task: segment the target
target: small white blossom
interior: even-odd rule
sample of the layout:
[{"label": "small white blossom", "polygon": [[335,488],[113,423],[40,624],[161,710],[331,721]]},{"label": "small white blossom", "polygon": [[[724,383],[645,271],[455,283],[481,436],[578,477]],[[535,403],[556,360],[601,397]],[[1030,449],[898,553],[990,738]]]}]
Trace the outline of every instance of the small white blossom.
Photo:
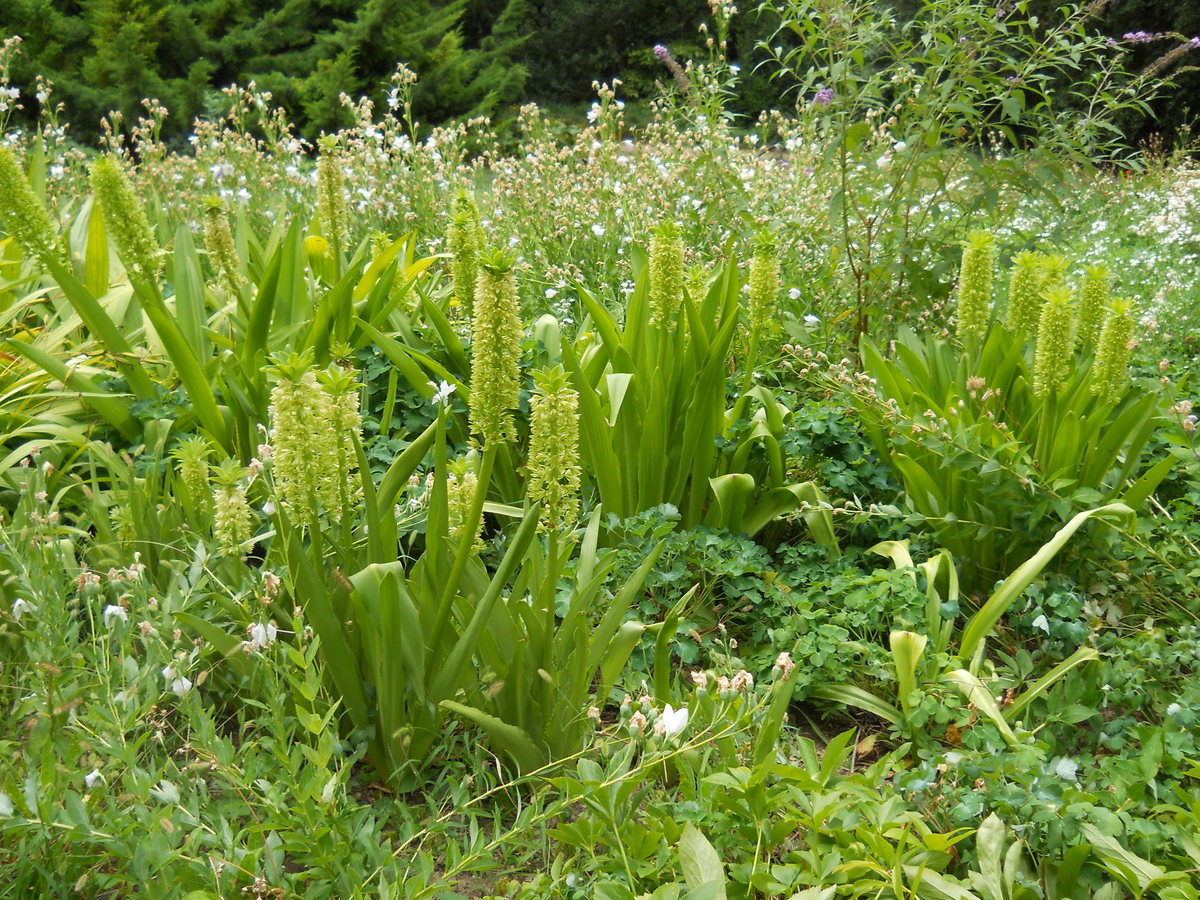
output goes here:
[{"label": "small white blossom", "polygon": [[820,320],[818,316],[811,314],[809,314],[804,316],[803,320],[805,325],[811,328],[818,326],[820,324]]},{"label": "small white blossom", "polygon": [[599,238],[604,236],[606,231],[605,227],[599,224],[591,225],[591,229],[594,235]]},{"label": "small white blossom", "polygon": [[447,402],[449,397],[456,390],[456,385],[441,381],[436,384],[432,382],[428,383],[436,389],[431,401],[434,405],[439,405]]},{"label": "small white blossom", "polygon": [[277,629],[273,622],[258,623],[250,627],[249,633],[252,641],[261,647],[267,647],[275,641],[277,634]]},{"label": "small white blossom", "polygon": [[661,717],[665,736],[669,737],[677,735],[682,732],[688,723],[689,715],[689,710],[686,706],[676,711],[670,704],[666,704]]},{"label": "small white blossom", "polygon": [[1182,706],[1176,702],[1172,702],[1166,709],[1166,714],[1169,716],[1174,716],[1182,710]]},{"label": "small white blossom", "polygon": [[112,629],[114,620],[118,619],[124,622],[128,622],[128,614],[124,607],[114,604],[110,604],[105,607],[102,614],[105,626]]}]

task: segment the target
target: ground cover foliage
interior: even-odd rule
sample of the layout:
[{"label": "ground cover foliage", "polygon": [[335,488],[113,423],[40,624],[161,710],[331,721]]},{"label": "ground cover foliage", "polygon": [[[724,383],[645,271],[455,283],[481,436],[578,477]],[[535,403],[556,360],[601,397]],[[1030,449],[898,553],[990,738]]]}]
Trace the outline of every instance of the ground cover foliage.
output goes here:
[{"label": "ground cover foliage", "polygon": [[[0,293],[3,453],[0,457],[0,880],[9,896],[797,898],[1192,898],[1200,896],[1199,459],[1195,433],[1197,173],[1184,157],[1122,148],[1110,127],[1162,85],[1087,54],[1086,11],[1067,8],[1044,32],[1024,10],[930,3],[929,18],[973,35],[968,51],[937,29],[884,34],[865,6],[840,6],[825,32],[807,27],[832,7],[789,2],[774,10],[795,38],[774,69],[800,103],[736,128],[729,103],[738,76],[725,51],[736,11],[716,3],[710,56],[687,65],[654,51],[678,76],[631,138],[619,85],[598,84],[588,124],[568,143],[534,105],[519,110],[519,146],[484,119],[427,130],[414,120],[415,74],[398,68],[385,103],[351,101],[352,125],[309,144],[262,91],[231,87],[221,116],[196,122],[189,152],[162,143],[158,107],[128,131],[111,122],[100,152],[69,146],[53,113],[0,145]],[[1077,73],[1098,99],[1090,122],[1064,122],[1045,70]]]}]

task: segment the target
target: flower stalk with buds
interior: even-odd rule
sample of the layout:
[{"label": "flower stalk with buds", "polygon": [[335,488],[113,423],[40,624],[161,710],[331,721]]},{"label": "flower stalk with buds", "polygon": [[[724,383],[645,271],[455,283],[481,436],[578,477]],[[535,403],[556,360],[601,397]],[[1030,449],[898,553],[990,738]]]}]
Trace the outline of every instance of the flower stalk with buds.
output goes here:
[{"label": "flower stalk with buds", "polygon": [[15,155],[9,147],[0,145],[0,223],[5,233],[12,237],[25,254],[44,261],[57,259],[62,253],[56,230],[44,206],[31,187]]},{"label": "flower stalk with buds", "polygon": [[527,496],[531,503],[541,504],[540,528],[556,530],[572,524],[578,516],[580,481],[578,393],[571,387],[569,377],[560,365],[534,373],[535,390],[531,402],[531,428],[527,466],[528,471]]},{"label": "flower stalk with buds", "polygon": [[476,292],[476,308],[472,326],[472,366],[470,390],[470,419],[472,432],[478,435],[485,447],[510,442],[515,436],[513,412],[517,405],[520,384],[519,360],[522,325],[519,308],[513,257],[501,251],[495,251],[481,260]]},{"label": "flower stalk with buds", "polygon": [[1129,361],[1135,344],[1133,337],[1134,320],[1132,304],[1127,300],[1117,299],[1111,303],[1099,335],[1093,371],[1092,393],[1108,403],[1118,401],[1128,379]]},{"label": "flower stalk with buds", "polygon": [[236,554],[252,535],[253,517],[246,495],[248,471],[235,460],[226,459],[213,469],[214,523],[214,537],[221,551],[228,554]]},{"label": "flower stalk with buds", "polygon": [[120,257],[130,275],[150,284],[155,284],[161,271],[160,250],[142,205],[138,201],[125,174],[115,159],[110,156],[103,156],[92,165],[91,184],[106,227],[112,236]]},{"label": "flower stalk with buds", "polygon": [[451,256],[451,268],[455,300],[468,318],[473,316],[480,255],[483,250],[483,234],[477,207],[472,196],[463,189],[454,199],[451,209],[451,219],[447,234],[447,243]]},{"label": "flower stalk with buds", "polygon": [[964,246],[958,284],[958,335],[961,340],[967,337],[982,338],[989,319],[996,250],[994,237],[989,232],[977,231],[969,234]]},{"label": "flower stalk with buds", "polygon": [[1079,307],[1078,340],[1081,347],[1086,351],[1096,346],[1101,334],[1110,301],[1111,277],[1108,267],[1103,264],[1086,267],[1079,291],[1078,303]]},{"label": "flower stalk with buds", "polygon": [[684,278],[684,245],[678,226],[671,222],[665,222],[652,231],[649,255],[650,281],[649,297],[651,310],[650,323],[668,330],[672,328],[683,298]]},{"label": "flower stalk with buds", "polygon": [[1074,317],[1071,292],[1064,284],[1046,289],[1038,329],[1034,365],[1033,389],[1035,396],[1044,397],[1059,390],[1069,374],[1074,342]]},{"label": "flower stalk with buds", "polygon": [[1042,254],[1032,251],[1024,251],[1013,257],[1013,267],[1010,274],[1006,320],[1006,327],[1015,337],[1030,334],[1036,327],[1039,319],[1041,306]]}]

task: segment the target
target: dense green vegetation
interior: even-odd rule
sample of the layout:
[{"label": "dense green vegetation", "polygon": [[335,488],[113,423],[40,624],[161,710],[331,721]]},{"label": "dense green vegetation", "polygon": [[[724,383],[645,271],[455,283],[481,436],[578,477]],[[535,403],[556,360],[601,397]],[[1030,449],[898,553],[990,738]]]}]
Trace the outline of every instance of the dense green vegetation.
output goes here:
[{"label": "dense green vegetation", "polygon": [[[625,84],[600,83],[573,131],[530,103],[503,127],[488,117],[420,124],[512,102],[522,78],[544,83],[524,22],[564,33],[612,29],[595,3],[296,5],[271,46],[239,3],[153,7],[99,1],[76,19],[117,30],[143,23],[142,61],[156,58],[166,30],[224,15],[280,80],[210,94],[203,72],[170,76],[205,109],[178,150],[155,103],[132,128],[110,120],[98,151],[68,140],[53,99],[82,97],[138,54],[83,54],[40,109],[16,73],[51,71],[49,39],[5,44],[0,63],[0,357],[0,894],[17,897],[727,898],[989,900],[1195,900],[1200,894],[1200,456],[1195,388],[1200,328],[1200,173],[1185,155],[1135,151],[1124,133],[1186,57],[1153,76],[1127,65],[1141,37],[1108,44],[1085,8],[1034,19],[1028,9],[936,0],[908,22],[871,3],[773,2],[778,34],[716,2],[708,31],[644,52],[648,117],[631,140]],[[400,69],[353,48],[435,38],[444,51]],[[562,72],[634,62],[614,43],[581,41]],[[767,84],[791,90],[756,117],[741,102]],[[764,69],[751,81],[736,62],[759,34]]]},{"label": "dense green vegetation", "polygon": [[[28,126],[38,115],[38,78],[52,81],[66,112],[60,118],[82,142],[94,142],[101,118],[115,111],[130,125],[146,113],[142,100],[151,97],[170,112],[161,132],[180,147],[196,117],[214,117],[224,108],[224,88],[252,83],[270,93],[305,137],[349,125],[353,118],[340,96],[369,96],[382,110],[397,63],[403,63],[420,77],[413,99],[417,119],[434,124],[481,115],[511,117],[522,103],[533,101],[553,107],[590,102],[593,82],[621,79],[626,100],[652,99],[656,82],[670,79],[651,47],[666,44],[681,62],[706,59],[706,35],[696,33],[702,24],[711,30],[728,4],[689,0],[389,0],[172,0],[163,3],[144,0],[9,0],[0,11],[0,34],[22,36],[26,52],[13,63],[11,78],[29,99],[20,120]],[[794,48],[797,36],[780,24],[787,3],[746,3],[727,37],[730,57],[744,69],[731,108],[748,118],[780,105],[780,88],[792,86],[761,65],[770,54],[757,45],[766,37],[781,48]],[[1100,36],[1146,35],[1131,51],[1133,69],[1145,69],[1176,46],[1174,37],[1200,35],[1200,12],[1192,5],[1115,0],[1093,3],[1088,29]],[[1154,117],[1119,116],[1118,123],[1132,147],[1158,133],[1169,143],[1185,138],[1197,119],[1200,78],[1175,61],[1179,90],[1153,100]],[[923,3],[861,0],[852,4],[812,4],[816,16],[894,15],[900,23],[922,17]],[[1056,3],[1032,0],[1028,3],[996,5],[997,11],[1019,6],[1048,24],[1060,17]],[[870,69],[877,57],[870,53],[858,64]],[[1073,84],[1063,78],[1056,84],[1065,93]]]}]

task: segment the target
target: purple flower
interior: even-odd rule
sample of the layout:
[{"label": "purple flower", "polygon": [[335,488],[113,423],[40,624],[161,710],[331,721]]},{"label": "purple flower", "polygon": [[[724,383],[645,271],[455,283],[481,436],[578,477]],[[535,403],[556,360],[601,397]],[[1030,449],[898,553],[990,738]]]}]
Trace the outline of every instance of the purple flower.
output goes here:
[{"label": "purple flower", "polygon": [[827,106],[834,100],[834,89],[826,87],[817,91],[812,100],[813,105],[821,107]]},{"label": "purple flower", "polygon": [[653,47],[653,53],[659,60],[664,62],[672,57],[669,50],[665,45],[658,44]]},{"label": "purple flower", "polygon": [[1151,33],[1144,31],[1138,31],[1136,32],[1128,32],[1123,35],[1123,40],[1133,43],[1146,43],[1161,40],[1170,36],[1163,33]]}]

